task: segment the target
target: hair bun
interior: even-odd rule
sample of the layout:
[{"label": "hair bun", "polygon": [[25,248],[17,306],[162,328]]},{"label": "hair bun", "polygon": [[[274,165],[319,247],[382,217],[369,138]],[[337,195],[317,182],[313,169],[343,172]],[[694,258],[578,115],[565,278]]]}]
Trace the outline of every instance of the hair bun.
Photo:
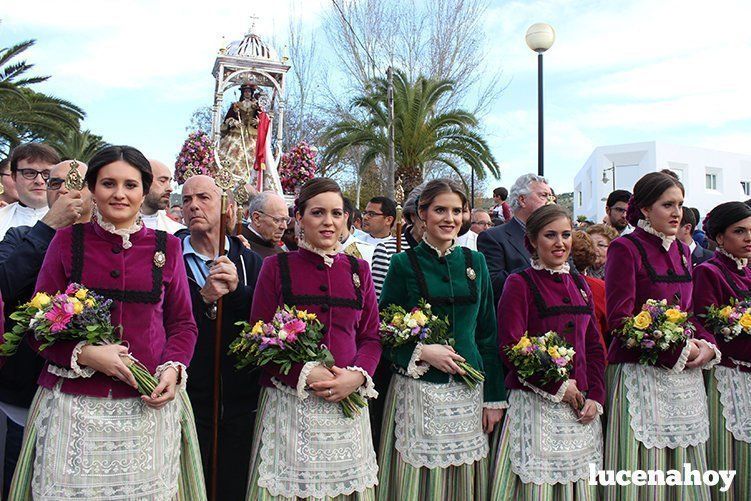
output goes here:
[{"label": "hair bun", "polygon": [[639,220],[643,218],[640,208],[636,204],[634,196],[632,195],[629,200],[626,214],[626,218],[628,222],[631,226],[636,227]]}]

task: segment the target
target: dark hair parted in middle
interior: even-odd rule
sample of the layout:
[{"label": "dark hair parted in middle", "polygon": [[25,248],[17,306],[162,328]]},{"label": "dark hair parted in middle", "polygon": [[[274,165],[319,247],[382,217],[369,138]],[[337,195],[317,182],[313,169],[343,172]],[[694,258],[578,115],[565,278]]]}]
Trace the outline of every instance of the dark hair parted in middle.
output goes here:
[{"label": "dark hair parted in middle", "polygon": [[531,244],[537,237],[544,227],[560,219],[565,218],[573,225],[571,217],[568,211],[560,205],[554,204],[549,204],[541,207],[535,210],[529,217],[526,223],[526,230],[525,245],[532,255],[536,257],[536,251]]},{"label": "dark hair parted in middle", "polygon": [[94,192],[99,172],[102,168],[117,161],[123,161],[136,169],[140,172],[144,195],[148,194],[153,180],[153,176],[150,164],[144,155],[137,149],[133,147],[124,145],[120,146],[109,146],[102,149],[97,152],[88,163],[88,168],[86,172],[85,179],[89,191]]},{"label": "dark hair parted in middle", "polygon": [[733,201],[735,202],[728,202],[718,205],[707,214],[704,221],[703,226],[704,231],[710,239],[716,240],[716,236],[725,232],[729,227],[738,222],[751,216],[751,207],[743,202]]},{"label": "dark hair parted in middle", "polygon": [[419,197],[418,204],[418,212],[427,209],[433,202],[437,196],[446,193],[453,193],[459,196],[463,208],[468,206],[468,200],[460,184],[450,179],[441,178],[429,181],[424,187]]},{"label": "dark hair parted in middle", "polygon": [[627,213],[627,221],[633,226],[637,226],[638,221],[645,218],[640,209],[649,207],[661,198],[664,192],[673,187],[678,187],[685,196],[685,191],[683,185],[677,178],[662,172],[651,172],[639,179],[635,185],[633,195],[629,203]]},{"label": "dark hair parted in middle", "polygon": [[338,194],[342,199],[342,204],[344,207],[344,198],[340,186],[332,179],[324,177],[314,178],[304,183],[295,202],[295,212],[303,216],[308,202],[311,199],[320,194],[332,192]]}]

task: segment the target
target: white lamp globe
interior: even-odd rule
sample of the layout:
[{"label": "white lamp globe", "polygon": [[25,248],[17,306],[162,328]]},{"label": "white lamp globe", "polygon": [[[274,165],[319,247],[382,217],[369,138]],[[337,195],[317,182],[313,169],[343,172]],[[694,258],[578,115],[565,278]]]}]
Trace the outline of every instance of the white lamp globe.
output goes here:
[{"label": "white lamp globe", "polygon": [[552,26],[546,23],[535,23],[528,28],[525,39],[527,44],[531,50],[540,53],[542,53],[549,49],[553,44],[555,40],[555,31]]}]

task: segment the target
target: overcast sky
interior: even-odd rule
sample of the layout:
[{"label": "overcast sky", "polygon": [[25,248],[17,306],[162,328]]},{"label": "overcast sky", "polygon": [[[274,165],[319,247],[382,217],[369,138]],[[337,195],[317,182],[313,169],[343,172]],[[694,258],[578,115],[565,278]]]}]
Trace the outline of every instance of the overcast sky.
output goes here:
[{"label": "overcast sky", "polygon": [[[722,0],[711,2],[644,0],[625,1],[569,0],[511,1],[496,0],[486,18],[488,62],[502,69],[508,87],[484,120],[483,128],[502,167],[501,184],[510,186],[518,175],[537,170],[537,67],[534,55],[523,40],[528,25],[542,20],[556,27],[557,42],[545,55],[545,130],[546,172],[557,192],[572,191],[574,176],[596,146],[655,140],[751,154],[751,102],[746,94],[751,88],[751,32],[746,25],[751,17],[751,1]],[[77,0],[73,1],[5,1],[0,8],[0,47],[33,37],[38,43],[25,57],[37,65],[38,73],[54,75],[43,90],[75,102],[88,113],[84,127],[104,136],[108,142],[134,145],[152,157],[172,163],[187,133],[185,128],[194,109],[211,104],[213,91],[212,64],[224,36],[227,41],[243,37],[253,12],[260,17],[259,32],[266,37],[284,38],[290,11],[287,0],[272,2],[225,1],[221,2]],[[300,14],[307,28],[316,31],[330,0],[303,0]]]}]

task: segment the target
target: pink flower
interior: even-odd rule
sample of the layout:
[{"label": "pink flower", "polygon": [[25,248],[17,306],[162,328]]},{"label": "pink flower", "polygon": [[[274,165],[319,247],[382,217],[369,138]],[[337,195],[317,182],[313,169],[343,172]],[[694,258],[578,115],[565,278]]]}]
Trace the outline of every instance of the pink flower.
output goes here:
[{"label": "pink flower", "polygon": [[65,293],[67,295],[72,295],[76,293],[78,289],[77,285],[72,283],[67,286]]},{"label": "pink flower", "polygon": [[65,303],[54,305],[51,310],[44,315],[46,319],[52,322],[50,329],[54,333],[64,330],[74,314],[74,307],[72,303],[65,302]]},{"label": "pink flower", "polygon": [[567,361],[565,358],[561,357],[557,358],[555,358],[554,361],[559,367],[564,367],[566,364],[567,366]]},{"label": "pink flower", "polygon": [[292,335],[297,336],[297,334],[305,332],[306,326],[305,322],[299,319],[294,319],[284,325],[284,330],[289,334],[287,335]]}]

